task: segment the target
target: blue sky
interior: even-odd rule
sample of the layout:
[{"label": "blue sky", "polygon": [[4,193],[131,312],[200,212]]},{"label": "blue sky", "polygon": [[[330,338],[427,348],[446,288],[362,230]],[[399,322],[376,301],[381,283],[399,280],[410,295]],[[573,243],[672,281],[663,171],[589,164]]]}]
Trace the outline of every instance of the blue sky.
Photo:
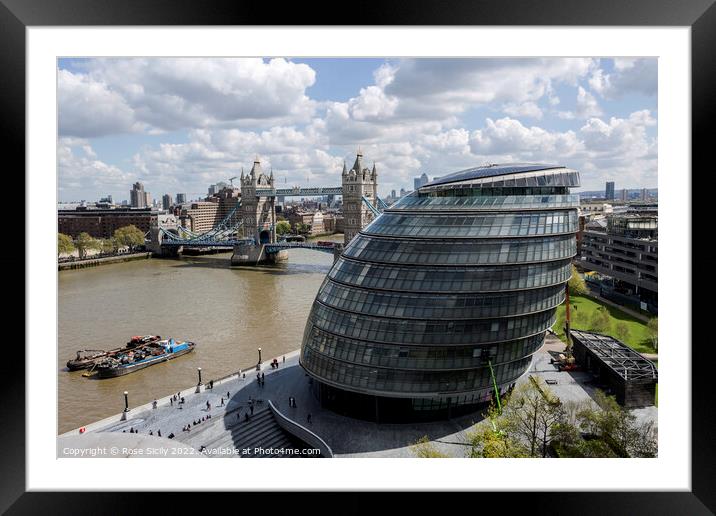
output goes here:
[{"label": "blue sky", "polygon": [[209,185],[236,175],[259,155],[263,165],[288,184],[338,185],[343,161],[352,162],[359,146],[369,164],[376,162],[382,196],[402,187],[410,190],[413,177],[425,172],[431,177],[481,164],[519,161],[557,163],[580,170],[584,190],[603,190],[605,181],[614,180],[617,188],[657,187],[657,60],[618,58],[424,59],[358,59],[113,58],[107,59],[61,59],[58,64],[59,133],[58,137],[59,195],[61,201],[95,200],[109,193],[117,200],[126,199],[132,183],[140,179],[155,198],[184,191],[191,199],[205,193]]}]

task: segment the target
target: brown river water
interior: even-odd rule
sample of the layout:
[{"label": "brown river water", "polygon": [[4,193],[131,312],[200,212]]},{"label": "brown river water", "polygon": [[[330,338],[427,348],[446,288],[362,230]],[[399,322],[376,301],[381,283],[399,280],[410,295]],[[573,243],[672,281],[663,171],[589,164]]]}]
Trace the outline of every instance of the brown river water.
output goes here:
[{"label": "brown river water", "polygon": [[[290,250],[288,263],[270,267],[232,268],[228,265],[231,253],[166,259],[153,259],[59,272],[58,371],[58,433],[62,433],[122,411],[124,407],[123,391],[128,390],[130,405],[136,406],[197,384],[197,367],[201,367],[204,382],[256,364],[260,346],[264,362],[299,348],[308,313],[318,289],[333,262],[332,254],[306,250]],[[84,371],[68,372],[65,364],[80,349],[110,349],[122,346],[133,336],[149,334],[197,342],[195,352],[118,378],[100,380],[81,376]],[[335,235],[331,240],[342,241],[342,235]]]}]

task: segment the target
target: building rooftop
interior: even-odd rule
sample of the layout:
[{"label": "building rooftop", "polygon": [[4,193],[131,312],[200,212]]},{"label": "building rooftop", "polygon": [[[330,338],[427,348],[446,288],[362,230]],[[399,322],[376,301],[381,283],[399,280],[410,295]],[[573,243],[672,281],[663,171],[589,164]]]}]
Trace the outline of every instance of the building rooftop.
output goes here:
[{"label": "building rooftop", "polygon": [[604,364],[622,377],[626,381],[644,380],[657,381],[658,373],[655,365],[651,361],[622,342],[609,336],[576,330],[571,330],[571,335],[601,360]]},{"label": "building rooftop", "polygon": [[456,172],[443,176],[422,186],[433,186],[468,180],[481,178],[515,174],[525,172],[555,169],[562,169],[566,167],[556,165],[546,164],[522,163],[514,163],[512,164],[497,164],[485,165]]}]

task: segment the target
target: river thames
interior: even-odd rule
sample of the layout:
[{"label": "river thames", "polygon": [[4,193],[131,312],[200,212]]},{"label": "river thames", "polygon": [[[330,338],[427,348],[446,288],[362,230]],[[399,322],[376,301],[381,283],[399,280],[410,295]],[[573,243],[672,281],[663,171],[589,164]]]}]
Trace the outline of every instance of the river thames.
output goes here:
[{"label": "river thames", "polygon": [[[187,256],[177,259],[153,259],[59,272],[58,305],[58,434],[123,411],[124,405],[123,391],[128,391],[130,406],[136,406],[189,387],[197,382],[197,367],[202,367],[202,380],[206,382],[256,364],[260,346],[264,362],[299,348],[308,313],[317,291],[333,262],[332,254],[305,250],[290,250],[288,263],[270,267],[230,268],[229,263],[230,253],[199,256]],[[65,364],[80,349],[110,349],[122,346],[133,336],[150,334],[197,342],[196,350],[190,354],[121,377],[100,380],[81,376],[83,371],[69,372]],[[334,235],[331,240],[342,241],[342,235]]]}]

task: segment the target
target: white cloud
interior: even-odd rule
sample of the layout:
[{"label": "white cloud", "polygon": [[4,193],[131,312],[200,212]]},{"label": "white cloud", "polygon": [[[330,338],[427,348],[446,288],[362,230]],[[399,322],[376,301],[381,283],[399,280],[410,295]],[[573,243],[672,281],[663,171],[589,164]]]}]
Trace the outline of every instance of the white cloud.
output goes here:
[{"label": "white cloud", "polygon": [[657,58],[614,58],[614,73],[607,73],[601,68],[596,69],[592,72],[589,82],[590,88],[604,98],[609,99],[618,99],[631,92],[652,96],[657,94],[658,62]]},{"label": "white cloud", "polygon": [[[94,59],[87,62],[86,73],[74,74],[65,70],[58,71],[60,130],[62,135],[89,137],[138,131],[170,131],[187,128],[246,125],[263,126],[311,120],[317,104],[306,96],[305,90],[315,83],[315,72],[308,65],[295,63],[279,58],[266,61],[262,59],[212,58],[160,58],[148,59],[132,58],[128,59]],[[106,111],[106,116],[98,116],[98,110]]]},{"label": "white cloud", "polygon": [[71,196],[72,192],[92,190],[106,193],[119,190],[125,190],[129,191],[130,185],[136,175],[126,173],[119,168],[98,160],[94,151],[87,141],[79,138],[61,138],[58,142],[57,155],[58,161],[59,189],[61,198],[66,191],[70,196],[67,200],[82,200]]}]

